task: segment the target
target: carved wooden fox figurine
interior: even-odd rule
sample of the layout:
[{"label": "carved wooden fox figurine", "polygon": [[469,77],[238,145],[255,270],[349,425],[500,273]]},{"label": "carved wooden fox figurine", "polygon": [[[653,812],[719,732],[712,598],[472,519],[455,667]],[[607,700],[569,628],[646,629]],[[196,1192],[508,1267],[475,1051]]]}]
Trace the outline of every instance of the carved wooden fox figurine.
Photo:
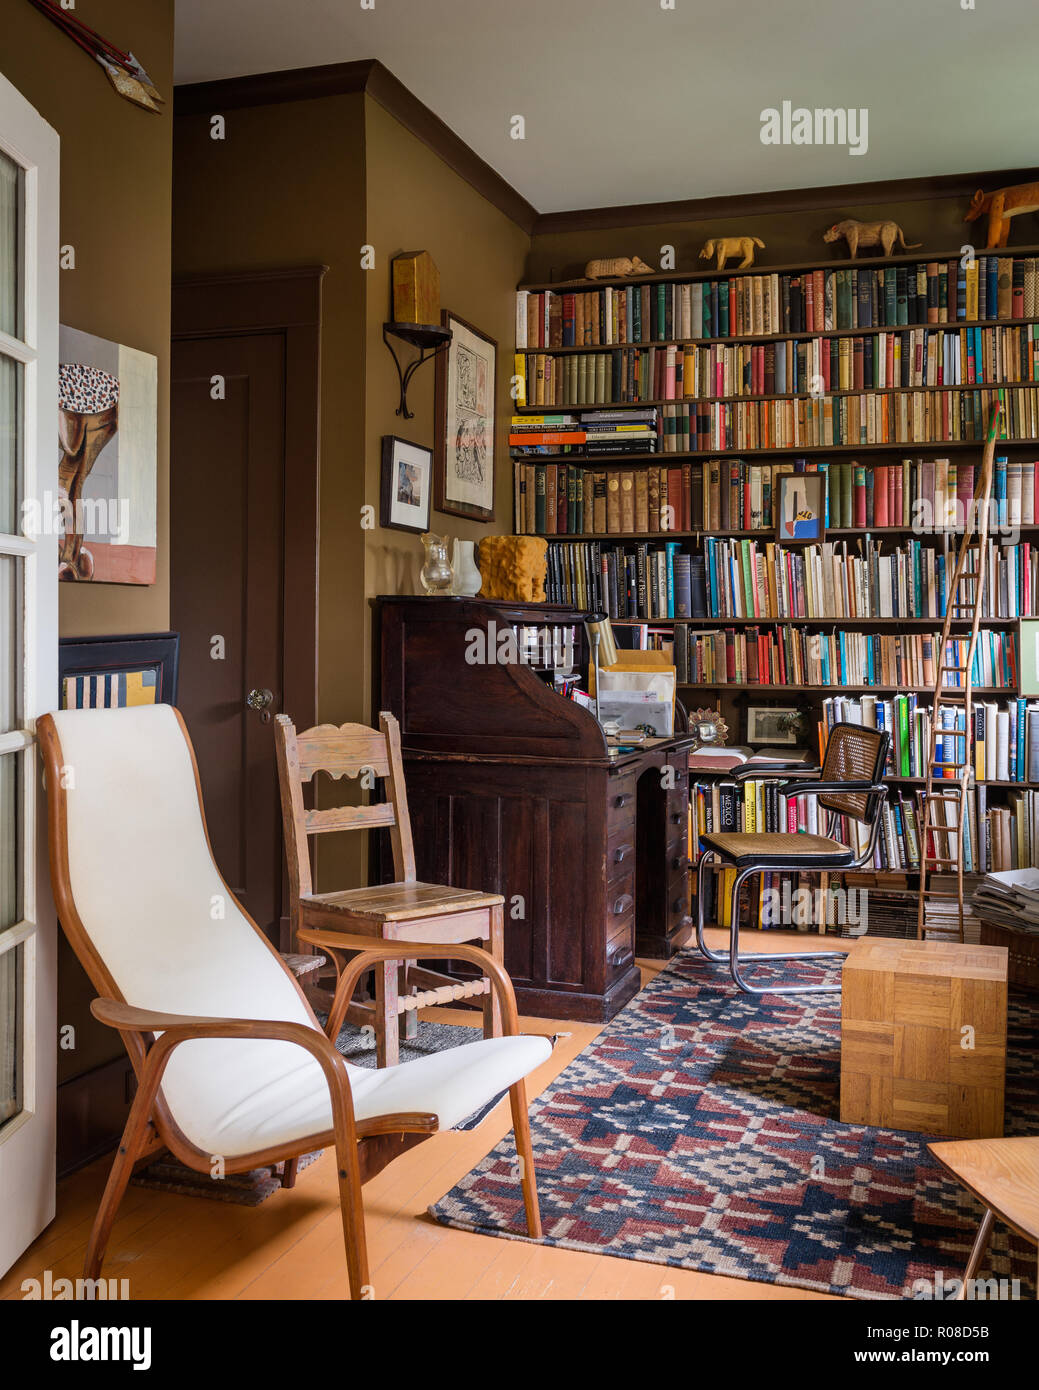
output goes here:
[{"label": "carved wooden fox figurine", "polygon": [[1039,183],[1034,182],[1004,188],[988,194],[979,189],[974,195],[964,221],[975,221],[983,214],[988,214],[986,250],[1007,246],[1011,218],[1022,213],[1039,211]]}]

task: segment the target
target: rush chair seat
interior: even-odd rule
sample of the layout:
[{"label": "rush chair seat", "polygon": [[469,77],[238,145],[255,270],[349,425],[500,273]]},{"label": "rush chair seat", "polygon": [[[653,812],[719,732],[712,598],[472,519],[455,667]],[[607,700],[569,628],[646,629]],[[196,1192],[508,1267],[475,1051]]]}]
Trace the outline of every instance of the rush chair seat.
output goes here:
[{"label": "rush chair seat", "polygon": [[[375,1005],[353,1000],[344,985],[344,934],[384,941],[399,940],[448,943],[483,942],[500,965],[503,961],[504,896],[498,894],[418,881],[397,720],[391,713],[382,712],[378,731],[362,724],[320,725],[298,733],[287,714],[276,715],[275,740],[291,898],[291,925],[295,942],[323,949],[332,959],[338,979],[326,1026],[333,1039],[344,1020],[374,1031],[378,1067],[396,1066],[399,1059],[399,1019],[403,1019],[406,1037],[415,1034],[417,1007],[480,998],[489,1033],[496,1031],[497,1000],[485,976],[466,981],[387,958],[375,972]],[[389,829],[396,882],[323,893],[314,893],[308,838],[317,834],[379,828]],[[364,806],[306,810],[302,788],[320,773],[337,778],[367,775],[385,782],[386,800]],[[403,974],[405,993],[398,987]]]},{"label": "rush chair seat", "polygon": [[166,704],[125,709],[56,712],[37,721],[47,776],[51,878],[62,928],[100,995],[91,1008],[98,1020],[121,1031],[139,1086],[87,1247],[85,1277],[98,1278],[113,1220],[135,1164],[167,1147],[189,1167],[211,1174],[217,1157],[228,1174],[286,1161],[284,1185],[293,1185],[299,1155],[335,1146],[351,1297],[369,1296],[361,1184],[407,1148],[466,1117],[507,1088],[510,1094],[528,1235],[541,1234],[523,1079],[547,1058],[552,1048],[544,1037],[519,1036],[514,995],[507,974],[485,951],[473,946],[343,939],[357,954],[346,969],[347,984],[388,959],[456,958],[478,968],[497,992],[503,1033],[382,1071],[349,1064],[322,1030],[289,968],[229,890],[212,859],[193,749],[179,713]]},{"label": "rush chair seat", "polygon": [[[728,963],[731,977],[742,992],[753,994],[781,994],[838,992],[841,982],[825,983],[756,985],[749,983],[742,972],[748,965],[781,960],[842,960],[842,952],[821,951],[753,953],[741,964],[739,953],[739,895],[744,882],[758,874],[775,871],[823,873],[864,867],[871,864],[877,844],[886,789],[882,781],[890,740],[887,732],[843,722],[832,726],[821,771],[810,768],[798,773],[786,772],[778,790],[789,798],[817,794],[820,808],[828,813],[827,834],[717,832],[702,835],[697,887],[697,948],[709,960]],[[736,870],[730,890],[730,950],[713,952],[704,942],[706,875],[711,864],[719,862]],[[866,847],[860,852],[836,837],[837,821],[843,815],[867,827]],[[737,781],[755,777],[761,781],[761,769],[739,769],[734,775]]]}]

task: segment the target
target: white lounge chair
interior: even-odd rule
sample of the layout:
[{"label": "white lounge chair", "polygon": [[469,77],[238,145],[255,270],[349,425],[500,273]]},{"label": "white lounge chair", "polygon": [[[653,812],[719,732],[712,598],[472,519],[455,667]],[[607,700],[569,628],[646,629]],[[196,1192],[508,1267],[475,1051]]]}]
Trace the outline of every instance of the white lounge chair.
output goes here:
[{"label": "white lounge chair", "polygon": [[38,726],[48,786],[51,878],[63,930],[101,997],[91,1005],[96,1018],[120,1031],[137,1075],[138,1089],[91,1234],[85,1261],[86,1278],[98,1278],[115,1215],[136,1162],[165,1146],[194,1170],[233,1173],[285,1161],[285,1185],[291,1186],[301,1154],[335,1145],[351,1297],[370,1298],[361,1185],[400,1153],[441,1129],[449,1129],[502,1091],[509,1089],[528,1235],[541,1235],[524,1079],[552,1050],[546,1037],[518,1035],[515,996],[507,974],[488,953],[474,946],[342,939],[343,947],[359,951],[347,967],[354,979],[383,961],[457,958],[478,966],[499,996],[503,1036],[486,1038],[395,1067],[371,1070],[349,1064],[324,1034],[297,983],[276,951],[238,903],[213,862],[191,740],[177,710],[162,705],[116,710],[64,711],[44,716]]}]

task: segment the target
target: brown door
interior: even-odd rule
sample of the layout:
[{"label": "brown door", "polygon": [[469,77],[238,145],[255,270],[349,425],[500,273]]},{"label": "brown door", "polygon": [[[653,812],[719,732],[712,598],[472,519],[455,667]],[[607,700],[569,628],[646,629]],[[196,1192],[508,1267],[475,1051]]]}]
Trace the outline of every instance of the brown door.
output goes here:
[{"label": "brown door", "polygon": [[276,943],[282,914],[282,842],[271,716],[284,707],[284,649],[286,344],[283,333],[270,333],[174,340],[172,355],[171,552],[171,623],[181,636],[178,702],[194,741],[214,854],[223,875],[248,912]]}]

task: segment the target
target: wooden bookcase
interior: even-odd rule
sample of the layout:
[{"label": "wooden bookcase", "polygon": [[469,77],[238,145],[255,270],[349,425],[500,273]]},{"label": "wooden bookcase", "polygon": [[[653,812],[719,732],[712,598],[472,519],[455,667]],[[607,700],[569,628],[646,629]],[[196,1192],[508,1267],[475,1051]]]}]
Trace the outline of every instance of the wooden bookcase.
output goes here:
[{"label": "wooden bookcase", "polygon": [[[784,445],[780,448],[670,449],[643,453],[587,454],[577,446],[571,452],[534,456],[513,449],[512,458],[528,464],[565,464],[602,472],[674,467],[688,461],[745,460],[792,466],[795,459],[841,462],[858,461],[868,469],[910,458],[978,462],[983,446],[983,423],[977,425],[979,438],[848,444]],[[517,346],[517,354],[542,354],[558,360],[579,353],[600,354],[673,347],[753,346],[909,332],[916,329],[954,333],[962,329],[1033,328],[1039,317],[956,319],[955,284],[949,284],[950,316],[943,322],[913,323],[696,337],[641,338],[637,341],[559,346]],[[727,716],[731,743],[745,743],[745,707],[750,704],[810,706],[812,718],[819,718],[821,702],[829,696],[917,692],[921,708],[929,706],[930,687],[920,684],[781,685],[755,682],[696,683],[683,685],[679,692],[687,707],[715,705]],[[717,281],[726,282],[749,276],[805,275],[813,271],[871,270],[936,262],[944,268],[961,255],[958,249],[939,253],[922,251],[888,258],[823,259],[782,266],[757,265],[746,270],[669,271],[649,276],[523,284],[521,290],[559,294]],[[683,623],[701,631],[730,628],[797,629],[826,634],[839,630],[883,634],[937,632],[942,617],[707,618],[639,618],[659,640],[668,640]],[[692,529],[547,533],[549,545],[596,542],[602,549],[677,542],[689,554],[703,554],[706,535],[721,539],[774,540],[774,529]],[[725,403],[795,402],[810,396],[803,391],[774,395],[754,393],[562,404],[528,404],[516,407],[515,416],[615,411]],[[977,384],[845,388],[825,392],[827,396],[890,397],[933,393],[994,392],[1004,387],[1033,392],[1034,420],[1039,420],[1039,382],[1004,377]],[[865,527],[885,549],[914,538],[941,550],[943,535],[920,533],[911,526]],[[1038,440],[1035,426],[1027,436],[1001,439],[997,452],[1012,459],[1035,459]],[[856,879],[888,888],[915,890],[916,874],[899,867]],[[979,783],[999,797],[1000,791],[1036,791],[1039,783],[985,778]],[[997,699],[1002,707],[1019,694],[1017,685],[974,688],[977,699]],[[1023,246],[976,253],[1014,261],[1039,257],[1039,246]],[[982,629],[1015,635],[1017,617],[983,618]],[[827,527],[826,541],[853,541],[863,535],[863,527]],[[923,778],[893,774],[887,780],[907,796],[923,783]],[[1039,511],[1033,522],[1018,527],[1019,539],[1035,547],[1039,540]],[[1032,593],[1031,612],[1039,615],[1039,597]],[[970,624],[966,618],[954,626],[966,634]],[[1032,309],[1039,316],[1039,284]],[[815,747],[814,727],[804,741]],[[947,532],[953,554],[958,538]]]}]

